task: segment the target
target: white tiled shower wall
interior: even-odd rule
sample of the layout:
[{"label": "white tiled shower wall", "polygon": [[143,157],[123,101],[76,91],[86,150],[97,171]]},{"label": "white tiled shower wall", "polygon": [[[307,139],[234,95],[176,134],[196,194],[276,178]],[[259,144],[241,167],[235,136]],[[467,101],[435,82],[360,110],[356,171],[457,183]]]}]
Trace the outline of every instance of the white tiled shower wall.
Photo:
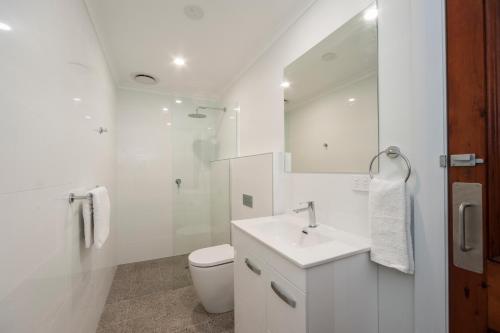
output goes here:
[{"label": "white tiled shower wall", "polygon": [[117,215],[120,222],[120,227],[117,231],[117,261],[121,264],[170,256],[174,253],[173,199],[172,158],[171,127],[166,124],[172,122],[171,115],[172,110],[163,113],[162,107],[170,107],[170,98],[164,95],[147,93],[132,90],[118,89],[117,116],[117,140],[116,144],[117,154]]},{"label": "white tiled shower wall", "polygon": [[[101,184],[110,189],[113,203],[114,161],[114,113],[115,93],[113,84],[84,4],[81,0],[56,0],[52,1],[24,0],[5,0],[0,2],[1,19],[12,26],[12,31],[0,33],[0,165],[1,170],[0,183],[0,265],[0,332],[34,332],[41,333],[94,332],[114,273],[113,228],[110,239],[102,249],[85,249],[82,242],[79,203],[67,204],[68,193],[82,191]],[[108,128],[108,133],[100,135],[94,130],[101,126]]]}]

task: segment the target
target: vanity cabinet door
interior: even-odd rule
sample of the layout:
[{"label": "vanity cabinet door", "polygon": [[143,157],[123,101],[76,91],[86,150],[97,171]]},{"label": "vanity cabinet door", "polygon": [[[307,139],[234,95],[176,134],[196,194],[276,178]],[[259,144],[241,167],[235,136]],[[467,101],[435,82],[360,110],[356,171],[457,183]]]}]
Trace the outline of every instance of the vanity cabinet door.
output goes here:
[{"label": "vanity cabinet door", "polygon": [[281,276],[276,272],[269,270],[267,274],[266,296],[267,300],[267,328],[266,333],[306,333],[306,295]]},{"label": "vanity cabinet door", "polygon": [[243,252],[239,249],[236,249],[234,278],[235,298],[235,333],[265,333],[265,323],[266,317],[265,309],[266,293],[265,272],[263,264],[256,258]]}]

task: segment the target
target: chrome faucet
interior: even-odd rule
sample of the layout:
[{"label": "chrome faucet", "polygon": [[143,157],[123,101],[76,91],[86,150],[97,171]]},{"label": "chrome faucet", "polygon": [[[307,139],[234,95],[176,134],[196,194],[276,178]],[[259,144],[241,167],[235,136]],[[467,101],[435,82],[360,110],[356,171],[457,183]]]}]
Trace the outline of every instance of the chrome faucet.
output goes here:
[{"label": "chrome faucet", "polygon": [[296,213],[299,213],[304,211],[308,211],[309,217],[309,223],[308,227],[310,228],[314,228],[317,227],[315,210],[315,206],[314,201],[308,201],[307,203],[306,201],[307,207],[303,208],[296,209],[292,210]]}]

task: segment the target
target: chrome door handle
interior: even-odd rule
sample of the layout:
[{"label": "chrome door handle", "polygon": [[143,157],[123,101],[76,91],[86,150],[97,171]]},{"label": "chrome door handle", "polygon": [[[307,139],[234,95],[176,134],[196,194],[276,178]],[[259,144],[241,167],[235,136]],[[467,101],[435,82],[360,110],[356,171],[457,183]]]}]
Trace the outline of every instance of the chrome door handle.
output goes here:
[{"label": "chrome door handle", "polygon": [[261,270],[258,268],[253,264],[251,262],[247,257],[245,260],[245,263],[249,269],[255,273],[255,274],[260,275],[261,275]]},{"label": "chrome door handle", "polygon": [[468,247],[466,243],[466,228],[465,213],[466,209],[473,206],[474,205],[468,202],[462,202],[459,207],[458,218],[459,225],[459,229],[460,237],[459,235],[460,243],[460,247],[461,251],[466,252],[467,252],[473,249],[472,247]]},{"label": "chrome door handle", "polygon": [[271,287],[274,292],[275,292],[277,296],[291,307],[294,308],[296,307],[296,301],[287,296],[284,292],[282,292],[274,281],[271,282]]}]

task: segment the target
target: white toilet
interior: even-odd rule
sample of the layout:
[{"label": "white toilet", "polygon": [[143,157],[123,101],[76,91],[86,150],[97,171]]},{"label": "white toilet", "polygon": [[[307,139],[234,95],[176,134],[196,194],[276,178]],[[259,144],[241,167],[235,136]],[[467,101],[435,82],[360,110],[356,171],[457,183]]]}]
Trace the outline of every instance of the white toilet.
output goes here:
[{"label": "white toilet", "polygon": [[189,256],[189,265],[194,287],[206,311],[210,313],[224,313],[232,310],[234,306],[233,265],[234,259],[234,248],[228,244],[205,248],[194,251]]}]

